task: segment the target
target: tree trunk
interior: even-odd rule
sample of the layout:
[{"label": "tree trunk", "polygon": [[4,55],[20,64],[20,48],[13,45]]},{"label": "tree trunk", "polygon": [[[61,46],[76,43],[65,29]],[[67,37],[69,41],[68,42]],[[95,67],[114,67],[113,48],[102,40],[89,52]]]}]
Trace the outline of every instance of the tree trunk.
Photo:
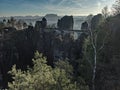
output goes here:
[{"label": "tree trunk", "polygon": [[95,90],[95,81],[96,73],[96,69],[97,57],[96,47],[92,47],[94,48],[94,61],[93,70],[92,83],[92,90]]}]

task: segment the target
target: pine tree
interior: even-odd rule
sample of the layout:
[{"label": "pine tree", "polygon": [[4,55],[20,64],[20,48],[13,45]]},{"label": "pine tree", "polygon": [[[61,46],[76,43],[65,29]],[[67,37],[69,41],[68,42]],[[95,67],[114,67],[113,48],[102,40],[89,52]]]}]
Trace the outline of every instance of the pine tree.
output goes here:
[{"label": "pine tree", "polygon": [[[53,68],[50,66],[45,63],[47,63],[46,58],[41,55],[43,54],[39,54],[37,51],[35,54],[35,56],[33,60],[33,68],[28,68],[27,71],[23,71],[19,69],[18,68],[17,70],[15,65],[13,66],[11,71],[8,72],[13,76],[13,81],[8,83],[9,89],[12,90],[81,90],[79,89],[78,89],[76,83],[74,82],[72,82],[71,78],[67,75],[72,71],[68,71],[68,67],[70,66],[72,68],[69,64],[68,62],[58,62],[55,67],[56,68]],[[62,68],[59,66],[61,66],[60,64],[66,65],[67,66]]]}]

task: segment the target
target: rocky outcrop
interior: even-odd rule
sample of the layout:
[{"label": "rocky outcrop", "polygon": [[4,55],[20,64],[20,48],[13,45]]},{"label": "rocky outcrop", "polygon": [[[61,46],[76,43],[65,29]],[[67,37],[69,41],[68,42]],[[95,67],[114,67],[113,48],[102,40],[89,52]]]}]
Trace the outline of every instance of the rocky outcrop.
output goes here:
[{"label": "rocky outcrop", "polygon": [[45,19],[43,16],[42,21],[36,21],[35,26],[35,30],[37,30],[38,31],[43,29],[47,27],[47,22],[46,17]]},{"label": "rocky outcrop", "polygon": [[85,20],[85,22],[83,22],[81,26],[81,30],[88,30],[88,24]]},{"label": "rocky outcrop", "polygon": [[100,21],[101,23],[103,16],[102,18],[102,14],[98,14],[94,16],[91,21],[91,29],[93,30],[97,29],[98,25],[100,25]]},{"label": "rocky outcrop", "polygon": [[[17,68],[21,68],[21,69],[25,70],[28,65],[31,67],[32,67],[32,59],[34,55],[34,52],[37,50],[45,56],[47,57],[48,63],[49,65],[54,66],[53,62],[57,60],[63,60],[67,58],[71,60],[73,60],[77,58],[81,55],[81,48],[79,48],[80,40],[81,39],[75,40],[73,36],[75,34],[72,32],[60,30],[50,30],[47,28],[45,28],[47,24],[47,20],[44,18],[43,17],[42,21],[37,21],[35,27],[31,26],[23,30],[17,30],[19,31],[10,28],[6,29],[7,31],[5,34],[5,38],[9,38],[7,40],[5,39],[2,41],[4,42],[2,46],[4,46],[1,48],[0,46],[0,51],[2,48],[3,52],[1,53],[0,53],[2,56],[0,60],[0,67],[3,80],[3,87],[7,87],[7,82],[11,80],[7,72],[9,71],[13,64],[16,64]],[[67,25],[64,29],[72,28],[68,25],[72,25],[71,24],[73,24],[72,19],[72,17],[69,17],[71,22],[70,24],[66,24]],[[68,16],[67,18],[66,20],[68,20]],[[63,20],[62,23],[64,20],[64,19],[61,20]],[[65,22],[67,23],[67,21]]]},{"label": "rocky outcrop", "polygon": [[66,16],[62,17],[62,18],[58,20],[57,27],[62,30],[62,29],[66,30],[64,29],[68,29],[72,30],[73,29],[74,19],[73,21],[73,16]]},{"label": "rocky outcrop", "polygon": [[36,21],[35,26],[35,30],[39,31],[41,29],[42,25],[42,21]]}]

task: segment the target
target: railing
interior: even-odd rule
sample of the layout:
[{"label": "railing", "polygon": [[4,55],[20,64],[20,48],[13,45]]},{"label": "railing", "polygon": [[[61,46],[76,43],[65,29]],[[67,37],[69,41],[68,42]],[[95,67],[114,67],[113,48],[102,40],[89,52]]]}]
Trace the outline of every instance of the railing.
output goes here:
[{"label": "railing", "polygon": [[54,30],[62,31],[75,32],[85,32],[83,33],[87,32],[85,33],[90,32],[88,30],[84,29],[78,30],[68,29],[64,29],[62,30],[58,28],[45,28],[44,30],[56,31]]}]

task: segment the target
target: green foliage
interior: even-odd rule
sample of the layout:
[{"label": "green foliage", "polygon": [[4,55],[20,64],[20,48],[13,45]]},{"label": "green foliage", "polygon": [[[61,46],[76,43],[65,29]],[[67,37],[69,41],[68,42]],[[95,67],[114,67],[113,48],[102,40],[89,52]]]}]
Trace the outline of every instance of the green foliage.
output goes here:
[{"label": "green foliage", "polygon": [[29,67],[27,71],[21,71],[20,69],[16,69],[16,66],[15,65],[13,66],[11,71],[9,73],[13,75],[13,77],[14,81],[12,83],[8,83],[10,90],[50,90],[50,89],[56,82],[53,77],[52,72],[52,67],[49,66],[45,63],[47,62],[45,57],[41,57],[43,56],[37,52],[35,54],[35,58],[33,60],[34,65],[32,69],[30,68]]},{"label": "green foliage", "polygon": [[71,81],[71,75],[73,71],[73,69],[71,65],[70,65],[68,61],[63,61],[61,60],[55,63],[54,74],[53,73],[55,80],[56,81],[57,81],[56,85],[56,89],[54,90],[77,90],[77,88],[76,83],[72,84]]},{"label": "green foliage", "polygon": [[10,90],[87,90],[85,89],[80,89],[78,88],[76,83],[72,81],[70,77],[72,76],[70,76],[72,73],[72,66],[66,61],[60,61],[56,62],[55,67],[56,68],[53,68],[45,63],[47,63],[45,56],[44,58],[43,55],[38,53],[37,51],[35,54],[35,56],[33,60],[33,68],[28,68],[27,71],[21,71],[20,69],[16,69],[16,66],[15,65],[13,66],[11,71],[8,72],[13,76],[13,80],[14,80],[13,82],[9,82],[8,85]]},{"label": "green foliage", "polygon": [[72,64],[71,66],[67,60],[63,61],[64,60],[59,60],[59,61],[55,63],[57,69],[58,68],[62,70],[65,70],[67,76],[71,78],[71,76],[73,73],[73,69]]},{"label": "green foliage", "polygon": [[92,75],[93,61],[93,49],[91,45],[90,39],[89,35],[85,40],[84,42],[82,52],[83,50],[83,57],[80,61],[79,59],[79,67],[78,68],[80,72],[80,76],[81,76],[79,80],[79,82],[83,84],[90,83],[91,81]]},{"label": "green foliage", "polygon": [[83,47],[84,58],[88,60],[92,61],[93,57],[93,49],[91,45],[90,37],[87,37],[84,42]]}]

